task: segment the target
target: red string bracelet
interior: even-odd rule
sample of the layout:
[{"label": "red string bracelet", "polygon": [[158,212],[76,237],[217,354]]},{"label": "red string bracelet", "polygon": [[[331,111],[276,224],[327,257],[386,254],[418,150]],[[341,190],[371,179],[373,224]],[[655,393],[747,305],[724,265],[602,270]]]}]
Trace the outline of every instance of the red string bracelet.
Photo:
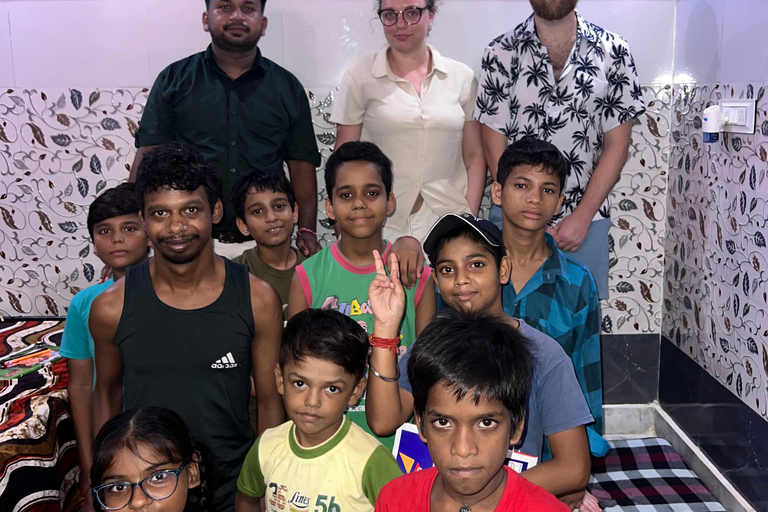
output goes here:
[{"label": "red string bracelet", "polygon": [[369,340],[371,346],[377,348],[381,348],[388,349],[393,355],[397,356],[397,346],[399,342],[399,337],[391,338],[383,338],[370,335]]}]

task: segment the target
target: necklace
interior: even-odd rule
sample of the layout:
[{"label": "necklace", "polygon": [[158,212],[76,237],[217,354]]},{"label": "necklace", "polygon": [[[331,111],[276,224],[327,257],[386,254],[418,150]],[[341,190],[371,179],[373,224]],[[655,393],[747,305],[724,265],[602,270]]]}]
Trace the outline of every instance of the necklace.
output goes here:
[{"label": "necklace", "polygon": [[[472,503],[466,503],[454,497],[447,493],[451,498],[461,505],[459,512],[472,512],[471,507],[491,497],[495,493],[499,486],[490,494]],[[506,484],[506,474],[500,484],[501,485]]]}]

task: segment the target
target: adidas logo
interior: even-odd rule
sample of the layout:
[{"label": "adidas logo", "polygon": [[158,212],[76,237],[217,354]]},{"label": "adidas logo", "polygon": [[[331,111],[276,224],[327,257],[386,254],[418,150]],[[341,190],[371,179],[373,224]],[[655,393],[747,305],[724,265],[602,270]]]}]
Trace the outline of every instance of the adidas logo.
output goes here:
[{"label": "adidas logo", "polygon": [[231,352],[228,352],[225,356],[221,358],[216,360],[212,365],[211,363],[211,368],[216,369],[228,369],[237,367],[239,365],[235,361]]}]

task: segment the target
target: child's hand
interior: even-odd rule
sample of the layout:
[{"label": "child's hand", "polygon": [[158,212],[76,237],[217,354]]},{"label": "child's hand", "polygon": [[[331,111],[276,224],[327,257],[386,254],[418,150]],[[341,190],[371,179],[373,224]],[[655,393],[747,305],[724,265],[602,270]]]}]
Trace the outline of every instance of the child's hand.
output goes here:
[{"label": "child's hand", "polygon": [[389,265],[391,272],[387,277],[380,253],[375,250],[373,252],[376,270],[376,276],[369,286],[369,303],[373,312],[375,321],[374,328],[391,327],[398,328],[405,311],[405,293],[400,280],[397,256],[390,252]]}]

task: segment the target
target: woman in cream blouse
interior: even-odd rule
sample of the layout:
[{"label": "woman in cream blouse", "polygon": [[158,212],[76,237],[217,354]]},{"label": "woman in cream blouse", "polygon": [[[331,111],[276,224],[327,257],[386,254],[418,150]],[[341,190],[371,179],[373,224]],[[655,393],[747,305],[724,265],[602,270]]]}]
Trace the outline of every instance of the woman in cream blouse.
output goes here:
[{"label": "woman in cream blouse", "polygon": [[485,184],[486,165],[482,149],[480,124],[472,119],[477,88],[477,82],[471,69],[466,65],[442,56],[426,40],[436,12],[435,0],[379,0],[379,17],[383,25],[387,43],[379,52],[358,62],[345,72],[331,118],[337,125],[337,147],[348,141],[364,140],[376,143],[393,162],[396,211],[387,221],[383,237],[393,241],[401,236],[410,235],[422,242],[435,221],[445,213],[478,212]]}]

